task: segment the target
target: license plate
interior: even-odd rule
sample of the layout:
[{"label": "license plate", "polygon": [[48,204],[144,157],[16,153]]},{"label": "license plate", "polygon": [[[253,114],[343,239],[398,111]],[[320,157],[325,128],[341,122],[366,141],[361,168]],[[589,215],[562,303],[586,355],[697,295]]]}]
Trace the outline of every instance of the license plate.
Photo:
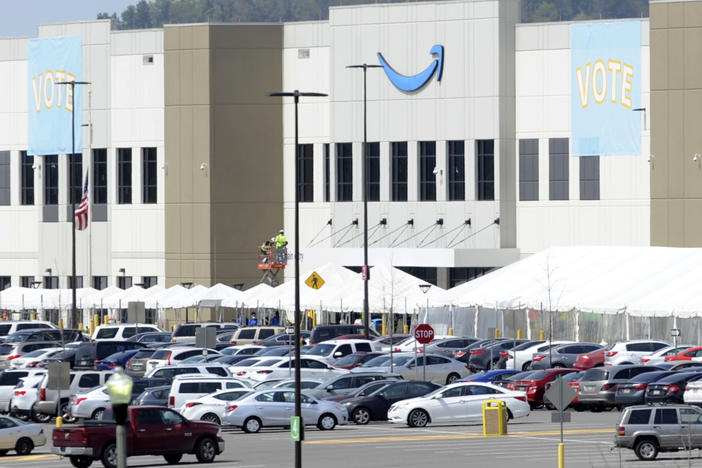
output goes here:
[{"label": "license plate", "polygon": [[628,389],[624,389],[620,392],[624,394],[628,394],[632,393],[632,389],[626,388]]},{"label": "license plate", "polygon": [[663,394],[663,391],[661,390],[654,390],[650,393],[653,395],[659,395]]}]

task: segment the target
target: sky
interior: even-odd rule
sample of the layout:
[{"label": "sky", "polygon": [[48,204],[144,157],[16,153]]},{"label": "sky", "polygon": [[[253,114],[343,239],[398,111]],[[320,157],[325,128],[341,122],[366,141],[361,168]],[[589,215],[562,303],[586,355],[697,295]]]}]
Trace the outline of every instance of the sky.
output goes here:
[{"label": "sky", "polygon": [[0,37],[23,36],[36,36],[38,24],[61,22],[73,20],[85,20],[96,19],[98,13],[102,12],[115,13],[119,16],[128,5],[136,4],[139,0],[7,0],[0,0],[3,12],[0,16]]}]

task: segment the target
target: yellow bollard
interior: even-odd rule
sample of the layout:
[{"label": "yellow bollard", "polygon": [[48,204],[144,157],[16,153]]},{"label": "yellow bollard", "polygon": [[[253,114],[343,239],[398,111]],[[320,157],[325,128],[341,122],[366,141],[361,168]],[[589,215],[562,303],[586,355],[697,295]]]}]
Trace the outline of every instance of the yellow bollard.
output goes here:
[{"label": "yellow bollard", "polygon": [[81,321],[78,326],[78,330],[82,331],[80,332],[84,331],[83,327],[83,323]]},{"label": "yellow bollard", "polygon": [[93,321],[94,325],[94,329],[98,327],[100,324],[100,318],[98,314],[94,314]]},{"label": "yellow bollard", "polygon": [[522,333],[521,329],[518,329],[517,332],[516,337],[517,339],[521,339],[522,337]]},{"label": "yellow bollard", "polygon": [[61,416],[57,416],[56,421],[56,426],[57,428],[61,428],[63,424],[63,420]]},{"label": "yellow bollard", "polygon": [[453,328],[449,328],[448,333],[449,336],[454,336],[454,330]]},{"label": "yellow bollard", "polygon": [[174,323],[172,326],[172,331],[175,331],[177,327],[176,323],[175,325]]},{"label": "yellow bollard", "polygon": [[108,316],[106,313],[103,317],[103,324],[106,325],[109,323]]},{"label": "yellow bollard", "polygon": [[58,326],[61,330],[63,327],[63,322],[60,318],[58,321]]},{"label": "yellow bollard", "polygon": [[30,316],[30,320],[34,321],[35,319],[36,321],[36,315],[35,313],[31,313]]},{"label": "yellow bollard", "polygon": [[382,327],[381,334],[384,336],[388,334],[387,331],[387,327],[386,320],[385,316],[383,316],[382,321]]},{"label": "yellow bollard", "polygon": [[89,324],[89,334],[92,336],[94,332],[94,328],[95,329],[93,321],[92,320]]},{"label": "yellow bollard", "polygon": [[495,339],[500,338],[500,330],[496,328],[495,331]]},{"label": "yellow bollard", "polygon": [[539,335],[539,340],[545,340],[545,334],[544,330],[540,330]]},{"label": "yellow bollard", "polygon": [[405,324],[404,327],[404,334],[409,334],[409,325]]},{"label": "yellow bollard", "polygon": [[564,453],[564,443],[559,443],[558,448],[558,468],[564,468],[565,464]]}]

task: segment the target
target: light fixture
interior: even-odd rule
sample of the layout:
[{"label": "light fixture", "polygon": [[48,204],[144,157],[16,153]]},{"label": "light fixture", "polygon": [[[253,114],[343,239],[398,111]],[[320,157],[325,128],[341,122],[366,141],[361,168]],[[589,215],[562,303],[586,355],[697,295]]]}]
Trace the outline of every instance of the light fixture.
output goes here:
[{"label": "light fixture", "polygon": [[385,217],[381,219],[379,223],[380,225],[385,226],[387,225],[387,217],[386,219]]},{"label": "light fixture", "polygon": [[41,286],[42,282],[40,281],[33,281],[29,284],[31,284],[32,288],[37,289]]},{"label": "light fixture", "polygon": [[45,271],[46,274],[47,272],[47,276],[51,276],[52,274],[52,269],[50,268],[46,268]]},{"label": "light fixture", "polygon": [[650,154],[648,160],[649,163],[652,163],[655,158],[655,155],[654,154]]},{"label": "light fixture", "polygon": [[202,171],[206,171],[208,167],[208,163],[206,162],[202,162],[200,166],[200,170]]},{"label": "light fixture", "polygon": [[699,153],[695,153],[692,160],[696,162],[697,161],[701,158],[701,155]]},{"label": "light fixture", "polygon": [[236,289],[241,290],[243,289],[244,283],[242,282],[237,282],[239,283],[234,283],[233,282],[232,287]]},{"label": "light fixture", "polygon": [[647,129],[646,110],[646,108],[645,107],[641,107],[639,108],[635,108],[631,110],[634,112],[643,112],[644,122],[644,131],[648,130]]},{"label": "light fixture", "polygon": [[442,226],[444,224],[444,220],[443,218],[439,218],[438,220],[437,218],[436,224],[440,226]]},{"label": "light fixture", "polygon": [[187,289],[190,289],[193,284],[193,282],[192,281],[188,281],[186,282],[181,282],[181,286],[182,286]]},{"label": "light fixture", "polygon": [[426,294],[431,287],[433,285],[429,284],[419,284],[418,286],[423,293]]},{"label": "light fixture", "polygon": [[434,175],[441,175],[443,173],[443,169],[437,168],[439,167],[434,167],[433,172]]},{"label": "light fixture", "polygon": [[124,268],[120,268],[118,271],[120,274],[125,275],[126,271],[126,269]]}]

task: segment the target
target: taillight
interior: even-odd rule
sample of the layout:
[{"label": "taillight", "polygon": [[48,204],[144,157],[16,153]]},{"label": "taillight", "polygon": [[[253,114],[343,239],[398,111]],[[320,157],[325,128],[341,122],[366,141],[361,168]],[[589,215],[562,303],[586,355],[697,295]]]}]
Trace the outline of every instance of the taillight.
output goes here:
[{"label": "taillight", "polygon": [[644,390],[648,387],[647,386],[646,384],[635,384],[634,386],[633,384],[633,389],[637,390],[638,391]]},{"label": "taillight", "polygon": [[606,357],[612,357],[616,355],[617,353],[618,355],[618,351],[610,351],[606,353]]},{"label": "taillight", "polygon": [[186,404],[186,407],[189,408],[202,404],[199,402],[190,402]]},{"label": "taillight", "polygon": [[242,376],[246,374],[246,372],[244,371],[240,371],[235,375],[240,376]]},{"label": "taillight", "polygon": [[12,355],[7,358],[9,360],[11,360],[21,357],[21,355]]},{"label": "taillight", "polygon": [[111,368],[118,367],[118,364],[116,363],[108,363],[107,366]]},{"label": "taillight", "polygon": [[313,339],[313,340],[310,341],[310,344],[313,345],[318,343],[318,341]]},{"label": "taillight", "polygon": [[478,355],[486,353],[486,351],[484,350],[474,350],[473,352],[472,350],[471,356],[474,355]]},{"label": "taillight", "polygon": [[680,387],[679,387],[675,385],[667,384],[668,388],[667,393],[670,394],[674,393],[680,390]]},{"label": "taillight", "polygon": [[17,390],[15,392],[14,390],[14,395],[17,396],[22,396],[26,394],[26,392],[25,391]]},{"label": "taillight", "polygon": [[229,412],[236,410],[238,407],[238,405],[230,405],[226,407],[226,411]]},{"label": "taillight", "polygon": [[509,352],[501,352],[500,355],[501,358],[508,358],[510,356]]},{"label": "taillight", "polygon": [[172,351],[170,351],[167,356],[166,358],[167,364],[168,365],[172,364],[171,363],[170,360],[172,355]]},{"label": "taillight", "polygon": [[[455,357],[461,357],[465,355],[467,353],[463,351],[459,351],[455,353]],[[399,351],[399,349],[396,349],[396,351]]]},{"label": "taillight", "polygon": [[175,405],[175,400],[174,396],[170,396],[169,399],[169,406],[172,407]]},{"label": "taillight", "polygon": [[40,391],[40,401],[45,401],[46,399],[46,389],[44,388],[43,387]]},{"label": "taillight", "polygon": [[37,366],[38,362],[39,361],[33,361],[35,362],[31,362],[26,365],[26,367],[28,367],[33,368]]},{"label": "taillight", "polygon": [[601,389],[599,390],[604,391],[605,391],[610,389],[615,385],[611,383],[607,383],[607,384],[602,385]]},{"label": "taillight", "polygon": [[533,361],[539,361],[543,360],[546,356],[544,355],[534,355],[533,357]]},{"label": "taillight", "polygon": [[176,343],[177,342],[175,338],[173,340],[172,338],[172,343]]},{"label": "taillight", "polygon": [[269,374],[273,372],[272,370],[261,370],[256,372],[258,373],[256,374]]},{"label": "taillight", "polygon": [[592,358],[589,355],[585,354],[584,355],[580,355],[579,358],[579,359],[588,360]]},{"label": "taillight", "polygon": [[237,341],[236,340],[232,340],[231,339],[230,344],[235,345],[237,344]]},{"label": "taillight", "polygon": [[128,361],[126,365],[127,370],[128,369],[131,369],[131,361]]},{"label": "taillight", "polygon": [[640,361],[642,364],[650,361],[650,358],[642,358]]},{"label": "taillight", "polygon": [[400,348],[396,348],[395,347],[394,352],[401,352],[401,349]]},{"label": "taillight", "polygon": [[82,397],[80,398],[78,398],[75,403],[76,406],[81,403],[81,402],[86,400],[88,398]]},{"label": "taillight", "polygon": [[625,436],[625,428],[620,426],[621,427],[617,427],[617,434],[620,436]]},{"label": "taillight", "polygon": [[664,359],[664,361],[672,361],[676,360],[677,356],[665,356]]},{"label": "taillight", "polygon": [[516,397],[515,398],[515,399],[525,402],[527,401],[526,397],[522,396],[518,396]]}]

